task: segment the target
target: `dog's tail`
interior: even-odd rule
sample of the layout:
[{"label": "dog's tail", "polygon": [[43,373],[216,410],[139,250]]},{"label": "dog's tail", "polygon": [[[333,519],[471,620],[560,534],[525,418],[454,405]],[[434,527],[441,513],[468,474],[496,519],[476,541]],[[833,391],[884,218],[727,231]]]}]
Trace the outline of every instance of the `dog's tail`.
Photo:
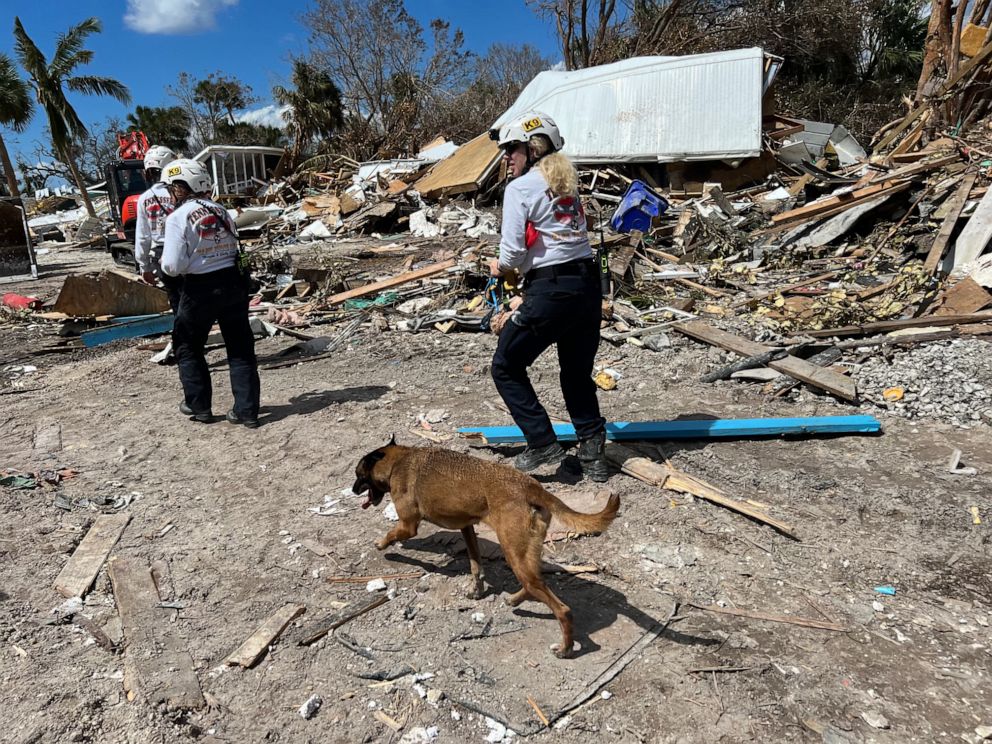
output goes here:
[{"label": "dog's tail", "polygon": [[575,511],[547,490],[541,488],[532,490],[528,494],[528,500],[532,505],[546,508],[552,515],[556,517],[570,529],[581,534],[593,534],[605,531],[616,517],[620,506],[620,498],[615,494],[611,494],[604,509],[597,513],[589,514]]}]

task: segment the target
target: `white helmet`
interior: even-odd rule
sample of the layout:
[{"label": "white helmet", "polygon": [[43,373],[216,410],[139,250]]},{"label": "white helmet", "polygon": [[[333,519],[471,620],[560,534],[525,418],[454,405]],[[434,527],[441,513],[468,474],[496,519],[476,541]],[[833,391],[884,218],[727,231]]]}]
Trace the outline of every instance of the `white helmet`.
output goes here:
[{"label": "white helmet", "polygon": [[529,111],[514,117],[511,121],[500,128],[497,141],[498,146],[502,148],[509,144],[520,142],[527,142],[534,136],[540,134],[546,135],[550,141],[554,151],[559,151],[564,145],[564,141],[556,124],[552,118],[545,114],[537,111]]},{"label": "white helmet", "polygon": [[179,182],[184,183],[192,192],[197,193],[209,192],[212,188],[212,181],[205,166],[201,162],[191,159],[181,158],[172,161],[163,173],[163,179],[166,184],[171,184]]},{"label": "white helmet", "polygon": [[149,149],[145,155],[144,160],[144,167],[146,170],[153,169],[162,169],[177,158],[176,153],[168,147],[162,146],[154,146]]}]

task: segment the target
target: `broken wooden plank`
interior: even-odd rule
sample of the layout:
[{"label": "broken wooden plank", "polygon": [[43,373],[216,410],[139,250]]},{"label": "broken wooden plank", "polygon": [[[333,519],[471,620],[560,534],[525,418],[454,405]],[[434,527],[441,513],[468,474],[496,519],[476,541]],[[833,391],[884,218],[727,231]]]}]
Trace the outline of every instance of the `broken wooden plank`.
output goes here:
[{"label": "broken wooden plank", "polygon": [[136,561],[114,557],[107,565],[126,641],[125,656],[128,671],[125,675],[125,689],[130,693],[141,694],[150,705],[164,704],[170,708],[202,708],[205,703],[189,652],[184,648],[176,627],[157,606],[161,602],[149,569]]},{"label": "broken wooden plank", "polygon": [[302,631],[298,645],[310,645],[337,628],[366,613],[386,603],[390,598],[386,595],[379,595],[370,600],[361,600],[350,604],[340,610],[330,614],[316,621]]},{"label": "broken wooden plank", "polygon": [[803,221],[822,216],[829,211],[839,207],[846,209],[871,199],[876,198],[901,184],[887,182],[882,184],[873,185],[834,196],[829,196],[806,205],[774,215],[771,220],[772,224],[777,225]]},{"label": "broken wooden plank", "polygon": [[810,628],[841,632],[846,632],[852,629],[846,626],[834,623],[790,616],[773,615],[757,611],[722,607],[715,605],[703,605],[690,602],[686,602],[687,605],[704,611],[746,618],[793,625]]},{"label": "broken wooden plank", "polygon": [[972,188],[977,178],[977,173],[973,173],[964,177],[955,193],[949,202],[947,208],[948,212],[942,223],[924,263],[924,270],[931,275],[937,268],[949,244],[950,240]]},{"label": "broken wooden plank", "polygon": [[988,191],[981,200],[955,242],[952,258],[952,265],[954,269],[973,262],[984,252],[992,238],[992,191]]},{"label": "broken wooden plank", "polygon": [[387,279],[333,295],[326,300],[326,305],[331,306],[342,303],[347,300],[386,290],[403,284],[443,273],[457,264],[456,258],[434,263],[411,272],[406,272]]},{"label": "broken wooden plank", "polygon": [[805,335],[822,338],[827,337],[861,336],[879,334],[909,328],[939,326],[963,325],[973,323],[979,323],[992,320],[992,312],[987,311],[963,315],[931,315],[887,321],[879,321],[859,325],[855,325],[804,332]]},{"label": "broken wooden plank", "polygon": [[666,464],[661,464],[639,455],[632,450],[622,445],[611,443],[606,447],[606,457],[625,473],[638,479],[656,486],[689,494],[732,510],[771,527],[794,539],[798,539],[790,525],[771,517],[746,503],[728,497],[715,487],[695,477],[680,471]]},{"label": "broken wooden plank", "polygon": [[53,587],[65,597],[82,597],[91,587],[110,552],[119,539],[130,519],[130,514],[123,513],[99,515],[66,564],[56,578]]},{"label": "broken wooden plank", "polygon": [[893,180],[900,180],[910,178],[947,166],[960,163],[961,159],[960,154],[954,153],[941,155],[937,157],[908,165],[873,177],[870,183],[883,185]]},{"label": "broken wooden plank", "polygon": [[[828,369],[823,368],[788,354],[787,357],[769,362],[770,368],[849,401],[857,401],[856,387],[853,380]],[[702,321],[690,321],[674,324],[673,329],[704,342],[747,357],[757,356],[772,350],[772,348],[718,329]]]},{"label": "broken wooden plank", "polygon": [[941,306],[935,311],[935,315],[958,315],[975,313],[989,306],[992,302],[992,295],[971,277],[966,277],[944,293]]},{"label": "broken wooden plank", "polygon": [[244,668],[249,668],[255,665],[272,643],[276,641],[290,623],[305,612],[305,606],[291,603],[285,605],[274,613],[236,650],[223,663],[228,666],[240,666]]}]

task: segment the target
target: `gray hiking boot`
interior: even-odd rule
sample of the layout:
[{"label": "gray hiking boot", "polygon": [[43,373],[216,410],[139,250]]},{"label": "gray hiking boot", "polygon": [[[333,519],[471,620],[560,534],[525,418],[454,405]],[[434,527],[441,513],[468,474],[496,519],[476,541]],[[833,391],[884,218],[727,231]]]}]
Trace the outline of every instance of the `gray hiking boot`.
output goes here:
[{"label": "gray hiking boot", "polygon": [[542,447],[535,448],[527,447],[524,452],[517,456],[514,460],[514,464],[517,469],[523,472],[529,472],[545,464],[556,464],[561,462],[565,458],[566,454],[564,450],[557,441]]},{"label": "gray hiking boot", "polygon": [[595,482],[607,482],[609,475],[607,461],[605,455],[605,431],[579,442],[577,454],[581,467],[584,476]]}]

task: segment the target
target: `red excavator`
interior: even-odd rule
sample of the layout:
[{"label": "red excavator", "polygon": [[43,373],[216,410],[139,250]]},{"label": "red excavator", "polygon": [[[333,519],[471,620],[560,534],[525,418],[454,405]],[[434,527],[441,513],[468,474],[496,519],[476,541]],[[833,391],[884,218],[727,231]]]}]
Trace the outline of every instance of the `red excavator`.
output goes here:
[{"label": "red excavator", "polygon": [[134,266],[134,246],[137,212],[137,199],[149,186],[144,179],[144,157],[150,146],[144,132],[118,134],[119,145],[116,159],[105,166],[105,175],[112,216],[116,230],[114,234],[105,236],[105,244],[118,265]]}]

